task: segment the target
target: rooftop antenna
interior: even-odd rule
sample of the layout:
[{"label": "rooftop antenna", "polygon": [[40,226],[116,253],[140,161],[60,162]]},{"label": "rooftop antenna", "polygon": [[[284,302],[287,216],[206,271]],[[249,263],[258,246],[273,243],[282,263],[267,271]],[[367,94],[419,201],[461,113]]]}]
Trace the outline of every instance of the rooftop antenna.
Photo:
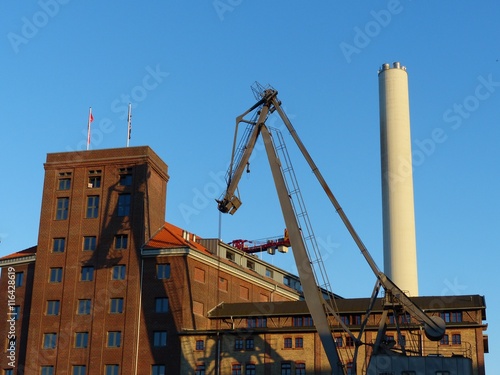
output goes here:
[{"label": "rooftop antenna", "polygon": [[132,107],[130,102],[128,106],[127,126],[127,138],[126,147],[129,147],[129,144],[131,136],[131,132],[132,128],[131,121],[132,116],[131,113],[131,109]]}]

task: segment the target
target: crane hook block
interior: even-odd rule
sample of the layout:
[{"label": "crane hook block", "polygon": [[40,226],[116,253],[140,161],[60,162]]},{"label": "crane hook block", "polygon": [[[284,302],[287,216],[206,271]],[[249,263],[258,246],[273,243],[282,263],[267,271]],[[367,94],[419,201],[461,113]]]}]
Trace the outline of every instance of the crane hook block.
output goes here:
[{"label": "crane hook block", "polygon": [[240,207],[242,203],[241,202],[237,196],[234,196],[230,199],[224,198],[221,200],[217,200],[218,206],[219,211],[223,213],[228,213],[232,215],[236,212],[236,210]]}]

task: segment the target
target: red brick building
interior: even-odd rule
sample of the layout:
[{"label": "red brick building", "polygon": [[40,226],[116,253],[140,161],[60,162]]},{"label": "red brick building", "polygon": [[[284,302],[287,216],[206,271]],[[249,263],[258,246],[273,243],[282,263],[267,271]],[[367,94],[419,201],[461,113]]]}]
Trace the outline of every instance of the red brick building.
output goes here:
[{"label": "red brick building", "polygon": [[[0,315],[8,318],[7,324],[0,325],[0,335],[6,338],[5,355],[0,358],[0,369],[5,375],[20,374],[44,375],[127,374],[161,375],[168,374],[273,374],[282,372],[299,374],[328,372],[328,366],[318,338],[310,324],[293,325],[296,317],[312,323],[301,299],[300,282],[297,277],[216,239],[202,239],[165,221],[168,166],[148,146],[128,148],[47,154],[38,242],[36,246],[1,258],[0,296],[9,303],[0,306]],[[477,374],[484,374],[484,354],[487,350],[487,342],[483,336],[485,313],[484,299],[471,295],[472,302],[445,304],[435,314],[467,311],[467,319],[456,323],[452,334],[461,334],[472,342],[470,352]],[[342,314],[360,315],[366,304],[344,299]],[[374,314],[373,327],[379,326],[375,318],[381,314]]]}]

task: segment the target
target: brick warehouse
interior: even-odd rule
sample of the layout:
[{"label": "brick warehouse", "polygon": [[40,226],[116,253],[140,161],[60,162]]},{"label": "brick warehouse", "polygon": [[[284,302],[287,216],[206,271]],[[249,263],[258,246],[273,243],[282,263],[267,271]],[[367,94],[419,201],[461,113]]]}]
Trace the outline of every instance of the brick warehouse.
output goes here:
[{"label": "brick warehouse", "polygon": [[[15,303],[8,312],[7,305],[0,307],[0,314],[16,313],[15,332],[15,367],[11,367],[8,353],[13,343],[8,339],[0,364],[4,374],[104,374],[108,375],[123,374],[291,374],[328,373],[326,359],[300,292],[300,282],[297,277],[216,239],[202,239],[165,221],[168,166],[148,146],[128,148],[47,154],[38,243],[34,247],[0,258],[1,273],[0,292],[4,298],[11,280],[15,281]],[[423,305],[449,322],[446,339],[433,346],[422,337],[411,318],[407,318],[408,342],[415,341],[426,354],[465,355],[473,360],[475,374],[484,374],[484,354],[487,350],[485,301],[482,296],[455,296],[454,298],[420,297]],[[354,331],[366,308],[368,299],[339,299],[339,312]],[[352,357],[352,348],[347,337],[343,336],[336,322],[332,321],[332,327],[347,368]],[[376,334],[382,311],[376,309],[366,335]],[[0,334],[8,338],[10,324],[0,326]],[[363,349],[362,363],[369,359],[369,349]]]}]

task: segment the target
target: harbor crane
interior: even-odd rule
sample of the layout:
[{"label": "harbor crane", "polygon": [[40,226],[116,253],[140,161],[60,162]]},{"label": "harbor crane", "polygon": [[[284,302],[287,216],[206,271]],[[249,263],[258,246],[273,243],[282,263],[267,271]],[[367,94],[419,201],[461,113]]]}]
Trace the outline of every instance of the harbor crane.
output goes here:
[{"label": "harbor crane", "polygon": [[[355,342],[354,368],[351,373],[361,373],[356,370],[356,357],[358,347],[363,344],[361,338],[381,287],[384,289],[384,310],[375,343],[373,344],[372,359],[379,353],[383,353],[381,347],[385,332],[385,322],[388,315],[388,310],[397,306],[396,315],[406,311],[423,326],[427,338],[433,341],[439,341],[445,333],[445,322],[438,316],[430,316],[421,309],[393,282],[381,271],[363,243],[302,142],[283,109],[277,96],[278,92],[270,86],[264,87],[257,82],[253,88],[257,102],[242,114],[237,117],[230,164],[227,176],[227,189],[217,201],[219,211],[233,215],[242,204],[237,192],[238,185],[243,173],[246,169],[259,136],[262,137],[289,237],[290,244],[301,282],[304,297],[334,375],[346,375],[346,368],[339,355],[328,318],[332,315]],[[272,112],[277,112],[342,221],[377,279],[371,298],[370,305],[358,335],[354,335],[340,318],[335,308],[333,293],[327,299],[319,286],[311,261],[307,238],[300,223],[297,205],[293,200],[295,186],[291,186],[287,179],[283,160],[279,158],[277,149],[281,148],[272,129],[266,125],[266,121]],[[241,123],[247,124],[243,137],[238,141],[238,128]],[[253,117],[249,120],[245,117],[252,113]],[[368,374],[379,372],[371,372],[368,364]]]}]

